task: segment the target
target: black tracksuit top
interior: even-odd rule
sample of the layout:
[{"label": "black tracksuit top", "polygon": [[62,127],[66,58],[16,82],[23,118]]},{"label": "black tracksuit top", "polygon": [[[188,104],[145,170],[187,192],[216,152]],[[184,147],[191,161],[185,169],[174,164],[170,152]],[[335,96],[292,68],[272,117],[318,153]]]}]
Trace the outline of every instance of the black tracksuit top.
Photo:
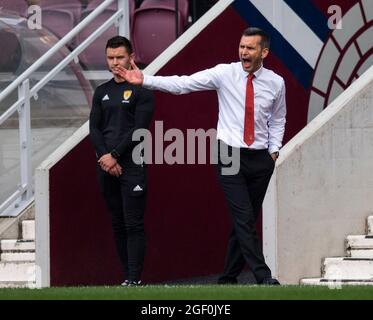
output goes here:
[{"label": "black tracksuit top", "polygon": [[140,141],[132,141],[132,134],[137,129],[148,129],[151,121],[154,109],[154,99],[152,91],[146,89],[140,86],[130,84],[127,82],[116,83],[114,78],[97,87],[94,93],[91,112],[90,113],[90,135],[98,158],[105,154],[110,153],[114,148],[120,155],[119,161],[127,163],[132,162],[131,152]]}]

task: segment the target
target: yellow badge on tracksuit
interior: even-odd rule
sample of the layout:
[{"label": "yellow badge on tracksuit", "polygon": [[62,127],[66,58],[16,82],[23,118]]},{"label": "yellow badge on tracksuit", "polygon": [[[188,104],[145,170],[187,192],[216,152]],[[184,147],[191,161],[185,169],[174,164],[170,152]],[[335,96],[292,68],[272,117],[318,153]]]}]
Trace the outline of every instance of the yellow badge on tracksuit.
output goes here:
[{"label": "yellow badge on tracksuit", "polygon": [[125,90],[123,93],[123,99],[127,101],[131,96],[132,94],[132,90]]}]

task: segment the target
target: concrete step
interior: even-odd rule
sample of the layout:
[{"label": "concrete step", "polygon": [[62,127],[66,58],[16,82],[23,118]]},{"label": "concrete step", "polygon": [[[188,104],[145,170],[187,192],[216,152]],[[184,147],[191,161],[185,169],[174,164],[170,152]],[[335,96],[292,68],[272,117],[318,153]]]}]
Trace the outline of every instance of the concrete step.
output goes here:
[{"label": "concrete step", "polygon": [[35,251],[35,241],[31,240],[19,240],[12,239],[8,240],[1,240],[0,245],[0,249],[3,253],[9,251],[14,252],[31,251]]},{"label": "concrete step", "polygon": [[35,240],[35,220],[26,220],[22,221],[22,239],[25,240]]},{"label": "concrete step", "polygon": [[17,216],[15,217],[0,217],[0,239],[18,239],[22,237],[23,236],[19,233],[20,229],[21,222],[24,220],[30,220],[35,219],[35,206],[33,202],[26,210]]},{"label": "concrete step", "polygon": [[3,262],[34,262],[35,260],[35,252],[4,252],[6,253],[1,253],[0,257],[0,261]]},{"label": "concrete step", "polygon": [[35,282],[27,281],[0,281],[0,288],[36,288],[36,284]]},{"label": "concrete step", "polygon": [[366,258],[364,259],[359,258],[343,257],[336,258],[325,258],[322,268],[322,277],[326,279],[338,279],[361,280],[373,280],[373,259]]},{"label": "concrete step", "polygon": [[349,235],[351,236],[347,236],[346,246],[347,248],[356,249],[373,249],[373,236],[367,235]]},{"label": "concrete step", "polygon": [[373,259],[373,249],[347,249],[347,256],[353,258],[369,259]]},{"label": "concrete step", "polygon": [[34,262],[0,262],[0,283],[15,282],[13,281],[20,282],[31,282],[29,283],[35,282],[35,270],[36,266]]},{"label": "concrete step", "polygon": [[368,235],[372,235],[373,237],[373,216],[369,216],[367,219],[367,233]]},{"label": "concrete step", "polygon": [[356,258],[372,258],[373,260],[373,236],[357,235],[351,235],[347,237],[346,242],[346,248],[347,254],[349,257]]},{"label": "concrete step", "polygon": [[355,279],[336,279],[336,280],[321,278],[305,278],[300,280],[300,285],[312,285],[316,286],[316,285],[333,287],[338,288],[339,286],[348,285],[373,285],[373,280]]}]

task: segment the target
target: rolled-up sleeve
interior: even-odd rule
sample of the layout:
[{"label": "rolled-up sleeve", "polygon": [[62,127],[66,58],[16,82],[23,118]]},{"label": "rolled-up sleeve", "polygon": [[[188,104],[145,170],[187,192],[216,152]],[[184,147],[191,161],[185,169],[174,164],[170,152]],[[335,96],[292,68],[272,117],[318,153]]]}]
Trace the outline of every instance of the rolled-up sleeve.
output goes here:
[{"label": "rolled-up sleeve", "polygon": [[269,132],[269,153],[278,152],[281,147],[285,129],[286,117],[286,109],[285,88],[285,84],[283,80],[280,89],[273,106],[272,114],[268,122]]}]

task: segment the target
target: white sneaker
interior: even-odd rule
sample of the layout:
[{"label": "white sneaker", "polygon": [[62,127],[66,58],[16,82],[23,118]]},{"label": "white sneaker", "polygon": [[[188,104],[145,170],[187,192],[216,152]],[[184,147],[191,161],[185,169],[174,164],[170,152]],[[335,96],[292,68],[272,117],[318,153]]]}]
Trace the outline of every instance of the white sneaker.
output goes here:
[{"label": "white sneaker", "polygon": [[129,280],[125,280],[122,284],[121,282],[121,286],[128,286],[129,284]]},{"label": "white sneaker", "polygon": [[120,285],[125,286],[140,286],[142,285],[141,280],[137,281],[132,281],[126,280]]}]

